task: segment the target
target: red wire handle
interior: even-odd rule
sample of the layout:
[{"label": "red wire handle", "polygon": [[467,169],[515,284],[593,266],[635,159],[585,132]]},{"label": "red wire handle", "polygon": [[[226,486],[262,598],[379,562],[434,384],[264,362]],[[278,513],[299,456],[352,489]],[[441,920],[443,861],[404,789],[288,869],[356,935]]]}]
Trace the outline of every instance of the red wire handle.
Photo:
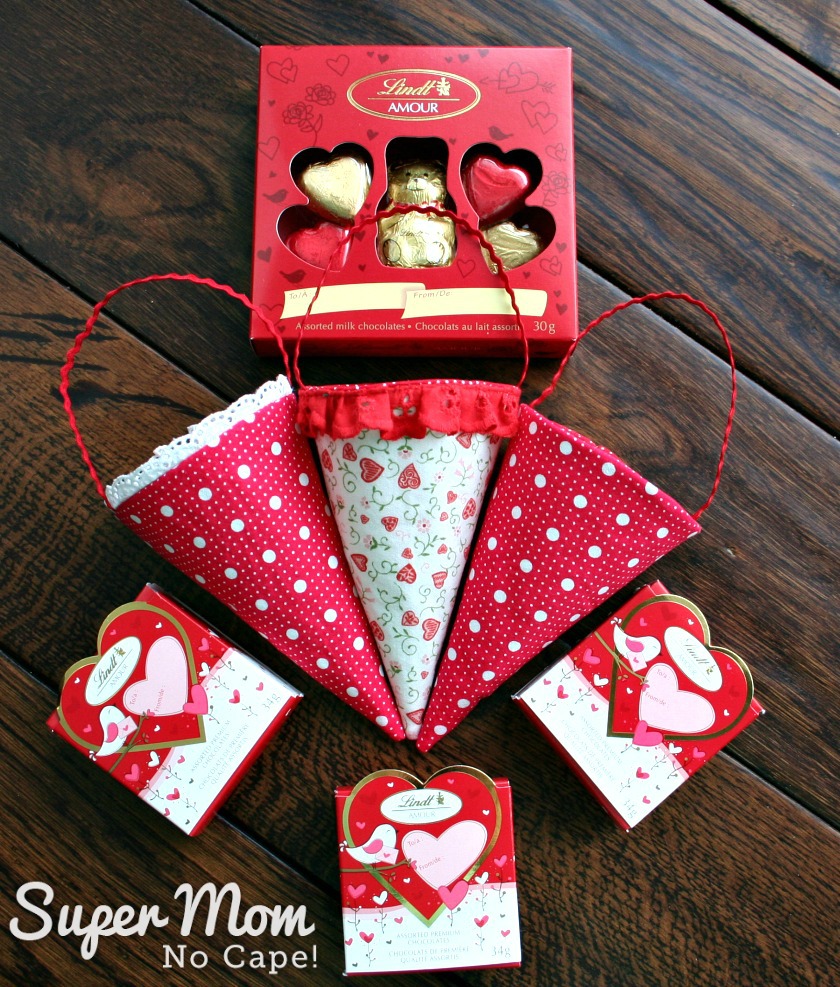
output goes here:
[{"label": "red wire handle", "polygon": [[619,304],[601,314],[585,327],[570,347],[548,386],[530,405],[535,408],[553,392],[578,344],[590,331],[615,314],[634,305],[665,299],[673,299],[687,302],[697,307],[712,319],[724,342],[731,369],[731,400],[719,458],[712,488],[707,500],[693,516],[696,521],[709,508],[716,496],[720,483],[734,420],[737,397],[737,375],[734,355],[728,333],[718,317],[706,304],[690,295],[671,291],[666,291],[633,298]]},{"label": "red wire handle", "polygon": [[[130,287],[151,282],[169,280],[191,282],[218,290],[241,302],[260,319],[272,333],[276,332],[273,323],[251,301],[247,296],[224,284],[219,283],[209,278],[202,278],[192,274],[167,273],[150,275],[127,282],[108,292],[94,307],[83,329],[76,337],[66,356],[65,362],[61,370],[61,383],[59,388],[72,432],[85,464],[92,478],[100,497],[108,504],[104,487],[94,466],[79,429],[69,393],[69,378],[77,357],[83,344],[92,331],[102,311],[115,296]],[[287,376],[291,374],[286,351],[280,346]]]},{"label": "red wire handle", "polygon": [[[529,361],[528,341],[521,312],[508,276],[503,264],[492,245],[486,239],[481,231],[475,228],[466,220],[458,216],[450,210],[431,205],[398,204],[385,210],[379,211],[369,217],[359,220],[353,227],[348,229],[337,245],[326,267],[314,294],[301,320],[295,343],[292,359],[293,380],[299,386],[304,386],[299,369],[299,356],[304,326],[312,311],[315,302],[325,282],[334,262],[346,244],[350,243],[367,226],[397,214],[419,212],[451,219],[456,225],[477,239],[483,248],[487,250],[497,268],[497,272],[510,299],[520,333],[522,343],[524,364],[522,373],[516,386],[521,388],[527,376]],[[282,350],[284,341],[275,326],[274,333]]]}]

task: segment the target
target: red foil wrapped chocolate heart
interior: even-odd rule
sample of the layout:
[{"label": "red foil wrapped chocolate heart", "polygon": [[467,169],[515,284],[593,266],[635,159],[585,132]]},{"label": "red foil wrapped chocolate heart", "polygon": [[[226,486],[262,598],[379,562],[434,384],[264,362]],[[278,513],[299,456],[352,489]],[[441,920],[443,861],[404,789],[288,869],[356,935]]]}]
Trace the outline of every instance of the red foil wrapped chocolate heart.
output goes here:
[{"label": "red foil wrapped chocolate heart", "polygon": [[532,188],[531,176],[526,169],[518,165],[505,163],[490,155],[480,154],[474,158],[465,166],[462,177],[465,191],[469,201],[477,213],[482,224],[495,222],[512,215],[521,207]]},{"label": "red foil wrapped chocolate heart", "polygon": [[326,269],[332,260],[331,269],[339,270],[344,266],[349,246],[349,241],[338,251],[339,246],[346,233],[345,228],[328,221],[321,221],[312,226],[303,227],[289,234],[286,244],[292,252],[306,262],[321,269]]}]

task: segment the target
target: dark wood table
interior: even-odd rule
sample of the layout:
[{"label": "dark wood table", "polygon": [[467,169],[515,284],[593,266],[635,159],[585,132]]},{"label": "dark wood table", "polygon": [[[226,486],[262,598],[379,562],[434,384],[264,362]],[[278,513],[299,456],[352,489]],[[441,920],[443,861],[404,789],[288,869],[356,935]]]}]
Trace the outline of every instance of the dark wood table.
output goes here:
[{"label": "dark wood table", "polygon": [[[2,982],[10,984],[333,983],[344,969],[332,789],[385,766],[426,774],[446,764],[467,763],[512,779],[525,950],[522,970],[389,978],[388,982],[565,985],[827,985],[837,980],[837,892],[840,882],[837,635],[838,483],[838,171],[840,7],[817,0],[550,2],[259,3],[248,0],[5,1],[0,32],[0,242],[4,552],[0,675],[2,768]],[[630,835],[616,828],[508,697],[608,614],[604,607],[520,672],[426,757],[395,744],[305,676],[199,587],[164,562],[104,510],[79,459],[58,397],[58,368],[95,300],[124,280],[155,271],[194,271],[249,290],[258,46],[269,43],[571,45],[574,50],[581,323],[628,295],[666,289],[687,290],[712,304],[731,331],[740,368],[740,406],[723,485],[701,535],[659,562],[649,573],[702,606],[717,638],[747,659],[768,713]],[[145,581],[157,581],[306,693],[304,702],[202,837],[188,839],[45,730],[65,668],[94,650],[99,623],[110,610],[133,599]],[[117,298],[83,357],[73,393],[102,472],[112,476],[144,460],[151,449],[281,369],[250,351],[245,315],[232,303],[192,288],[159,285]],[[727,375],[719,341],[699,311],[665,303],[631,312],[583,345],[545,412],[609,445],[687,505],[705,496],[725,415]],[[18,886],[32,880],[50,884],[59,905],[156,904],[166,912],[180,883],[238,882],[246,904],[305,904],[316,927],[317,969],[280,973],[223,967],[228,931],[192,933],[186,945],[208,953],[207,969],[162,970],[169,930],[104,942],[86,963],[73,936],[21,941],[8,934]],[[505,362],[401,361],[320,358],[309,367],[313,381],[358,381],[461,372],[507,380]],[[544,386],[553,368],[542,361],[528,378],[528,398]],[[258,951],[289,947],[266,934],[245,944]]]}]

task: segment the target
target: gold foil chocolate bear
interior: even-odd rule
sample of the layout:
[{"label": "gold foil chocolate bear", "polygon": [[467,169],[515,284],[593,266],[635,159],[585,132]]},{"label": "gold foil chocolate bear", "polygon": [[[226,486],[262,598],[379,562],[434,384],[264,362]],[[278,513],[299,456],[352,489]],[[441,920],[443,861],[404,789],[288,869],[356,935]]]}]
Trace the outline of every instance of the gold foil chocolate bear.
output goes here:
[{"label": "gold foil chocolate bear", "polygon": [[[378,221],[378,250],[383,263],[389,266],[406,268],[445,267],[452,263],[455,252],[455,227],[451,219],[421,212],[406,212]],[[398,204],[417,205],[430,205],[445,208],[446,195],[445,168],[438,162],[411,161],[390,167],[388,175],[388,192],[386,209]]]}]

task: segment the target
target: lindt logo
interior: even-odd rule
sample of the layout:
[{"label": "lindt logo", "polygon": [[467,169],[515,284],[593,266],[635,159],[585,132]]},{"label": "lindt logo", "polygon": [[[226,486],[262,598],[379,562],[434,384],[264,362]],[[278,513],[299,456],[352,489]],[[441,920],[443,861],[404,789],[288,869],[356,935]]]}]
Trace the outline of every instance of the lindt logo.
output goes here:
[{"label": "lindt logo", "polygon": [[384,817],[394,822],[415,824],[436,822],[448,819],[458,814],[462,807],[462,801],[455,793],[436,789],[423,789],[398,792],[386,798],[380,805],[380,811]]},{"label": "lindt logo", "polygon": [[426,69],[398,69],[367,76],[354,82],[348,89],[347,97],[351,104],[363,112],[377,117],[413,120],[431,120],[451,117],[467,112],[478,104],[481,94],[477,86],[466,78],[445,72],[436,72]]}]

